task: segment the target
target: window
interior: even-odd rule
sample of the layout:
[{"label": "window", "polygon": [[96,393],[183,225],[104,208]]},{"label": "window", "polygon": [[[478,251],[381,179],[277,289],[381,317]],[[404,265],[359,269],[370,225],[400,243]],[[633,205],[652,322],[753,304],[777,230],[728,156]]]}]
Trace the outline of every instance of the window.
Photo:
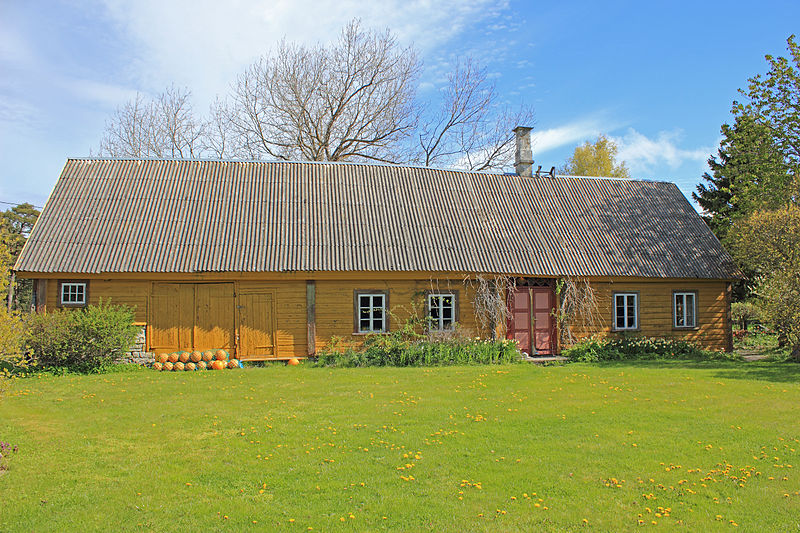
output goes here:
[{"label": "window", "polygon": [[633,330],[638,329],[638,293],[614,293],[614,330]]},{"label": "window", "polygon": [[87,299],[87,282],[61,282],[60,287],[60,304],[64,306],[82,306],[86,305]]},{"label": "window", "polygon": [[430,331],[444,331],[452,328],[456,320],[456,309],[457,295],[454,293],[430,293],[427,298],[428,316],[428,326]]},{"label": "window", "polygon": [[387,324],[386,309],[387,297],[386,293],[378,292],[356,292],[356,331],[359,333],[364,333],[383,332],[387,331]]},{"label": "window", "polygon": [[696,325],[696,292],[675,292],[673,295],[673,305],[674,327],[679,328],[694,328]]}]

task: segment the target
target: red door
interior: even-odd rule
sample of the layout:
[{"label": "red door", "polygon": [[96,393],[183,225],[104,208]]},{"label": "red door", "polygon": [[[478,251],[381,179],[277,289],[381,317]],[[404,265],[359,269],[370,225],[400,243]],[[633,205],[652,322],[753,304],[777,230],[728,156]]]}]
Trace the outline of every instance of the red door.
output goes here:
[{"label": "red door", "polygon": [[556,339],[555,316],[555,296],[553,290],[549,287],[534,287],[532,289],[534,342],[537,355],[553,355],[555,352]]},{"label": "red door", "polygon": [[556,346],[555,307],[555,297],[552,287],[517,287],[511,294],[509,300],[509,307],[510,311],[507,338],[517,340],[521,351],[530,355],[554,355]]},{"label": "red door", "polygon": [[518,341],[519,347],[521,351],[527,354],[531,355],[531,301],[529,288],[523,287],[514,290],[510,296],[509,300],[510,313],[507,337]]}]

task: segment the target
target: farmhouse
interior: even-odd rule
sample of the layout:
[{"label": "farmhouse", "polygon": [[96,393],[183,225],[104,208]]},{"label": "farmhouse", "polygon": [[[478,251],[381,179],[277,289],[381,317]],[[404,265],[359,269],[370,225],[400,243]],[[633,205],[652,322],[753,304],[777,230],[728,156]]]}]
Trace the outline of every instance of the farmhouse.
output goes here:
[{"label": "farmhouse", "polygon": [[[337,337],[348,343],[361,343],[366,335],[392,331],[414,314],[432,331],[448,330],[456,325],[479,336],[508,335],[529,354],[552,354],[560,351],[565,326],[573,336],[628,334],[686,339],[711,349],[731,349],[730,284],[739,272],[714,236],[674,183],[544,175],[532,172],[528,130],[519,128],[516,174],[497,174],[375,164],[185,160],[69,159],[15,267],[16,275],[34,279],[35,310],[84,306],[103,300],[135,307],[137,325],[142,327],[140,352],[225,348],[241,359],[281,359],[311,355]],[[559,320],[565,282],[591,287],[592,310]],[[488,289],[509,306],[503,320],[487,321],[481,311]]]}]

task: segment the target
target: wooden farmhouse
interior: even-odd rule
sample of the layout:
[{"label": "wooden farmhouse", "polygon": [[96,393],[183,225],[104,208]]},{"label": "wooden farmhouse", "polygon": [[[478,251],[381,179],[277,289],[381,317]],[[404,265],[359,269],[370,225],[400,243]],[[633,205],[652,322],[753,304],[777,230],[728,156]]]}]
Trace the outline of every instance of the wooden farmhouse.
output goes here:
[{"label": "wooden farmhouse", "polygon": [[[143,333],[138,350],[144,352],[223,348],[245,361],[310,356],[337,337],[356,345],[367,335],[392,331],[414,313],[433,332],[459,327],[477,336],[504,335],[519,341],[521,349],[530,354],[555,354],[563,347],[564,325],[558,319],[565,281],[590,284],[595,311],[593,318],[569,316],[572,337],[627,334],[691,340],[708,349],[731,349],[730,286],[739,273],[713,234],[674,184],[663,182],[536,175],[531,172],[530,147],[523,134],[514,175],[373,164],[183,160],[69,159],[15,267],[16,275],[34,279],[36,311],[81,307],[104,300],[132,306]],[[509,308],[502,323],[485,321],[477,294],[488,285]]]}]

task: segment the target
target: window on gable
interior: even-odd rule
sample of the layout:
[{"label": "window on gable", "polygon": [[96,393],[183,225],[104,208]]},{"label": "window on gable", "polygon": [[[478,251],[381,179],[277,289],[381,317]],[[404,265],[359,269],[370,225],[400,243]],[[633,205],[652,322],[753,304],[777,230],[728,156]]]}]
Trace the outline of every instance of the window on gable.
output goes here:
[{"label": "window on gable", "polygon": [[362,333],[366,333],[383,332],[387,331],[386,293],[361,292],[356,294],[356,314],[357,332]]},{"label": "window on gable", "polygon": [[85,306],[87,302],[87,282],[62,282],[60,285],[60,296],[59,301],[62,306]]},{"label": "window on gable", "polygon": [[633,330],[638,329],[638,293],[614,293],[614,330]]},{"label": "window on gable", "polygon": [[696,292],[675,292],[673,295],[673,305],[674,327],[679,328],[691,328],[696,327]]},{"label": "window on gable", "polygon": [[455,293],[430,293],[427,298],[428,316],[428,326],[430,331],[444,331],[450,329],[454,326],[456,319],[456,313],[457,297]]}]

